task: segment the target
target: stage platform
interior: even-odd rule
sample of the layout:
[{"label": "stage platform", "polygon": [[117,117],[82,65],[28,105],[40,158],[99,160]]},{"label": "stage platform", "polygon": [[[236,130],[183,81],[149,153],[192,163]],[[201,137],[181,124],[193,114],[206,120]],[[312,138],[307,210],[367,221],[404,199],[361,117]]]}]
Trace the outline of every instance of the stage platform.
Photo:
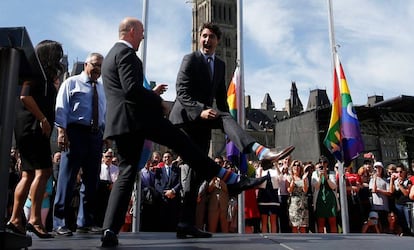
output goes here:
[{"label": "stage platform", "polygon": [[[157,249],[178,250],[194,250],[217,249],[230,250],[234,249],[241,250],[259,250],[263,249],[282,250],[304,249],[333,250],[370,249],[374,250],[385,249],[397,250],[402,249],[406,250],[414,248],[414,237],[401,237],[393,235],[383,234],[279,234],[214,234],[213,238],[207,239],[176,239],[175,233],[161,233],[142,232],[138,233],[121,233],[119,236],[120,244],[116,249],[122,250],[141,249],[153,250]],[[100,247],[100,235],[82,234],[75,234],[71,237],[56,236],[54,239],[40,239],[35,236],[32,237],[32,245],[28,249],[35,250],[42,250],[49,249],[62,250],[75,249],[79,250],[84,249],[105,249]]]}]

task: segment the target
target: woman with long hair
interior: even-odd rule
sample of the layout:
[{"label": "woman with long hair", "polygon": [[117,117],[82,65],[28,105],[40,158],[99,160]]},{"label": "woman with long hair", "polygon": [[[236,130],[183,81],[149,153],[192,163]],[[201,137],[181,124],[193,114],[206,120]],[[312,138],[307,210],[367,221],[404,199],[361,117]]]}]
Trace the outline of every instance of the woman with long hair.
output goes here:
[{"label": "woman with long hair", "polygon": [[[35,49],[36,53],[47,78],[46,82],[39,78],[23,79],[21,87],[20,97],[16,106],[16,116],[15,133],[16,145],[20,152],[22,176],[15,189],[13,211],[10,219],[6,226],[7,229],[19,234],[25,234],[27,230],[34,233],[41,238],[49,238],[54,237],[46,231],[41,219],[41,212],[42,202],[47,182],[52,173],[52,163],[50,141],[50,136],[52,131],[55,115],[55,105],[57,89],[59,78],[63,68],[60,61],[63,56],[63,50],[61,44],[55,41],[48,40],[44,40],[37,45]],[[32,202],[31,213],[26,225],[24,225],[23,215],[23,206],[30,191]]]},{"label": "woman with long hair", "polygon": [[297,160],[294,160],[291,165],[291,169],[292,173],[289,179],[288,191],[290,195],[288,204],[289,218],[293,233],[306,233],[306,230],[309,226],[308,201],[307,197],[307,193],[309,186],[307,175],[303,176],[303,167],[301,162]]}]

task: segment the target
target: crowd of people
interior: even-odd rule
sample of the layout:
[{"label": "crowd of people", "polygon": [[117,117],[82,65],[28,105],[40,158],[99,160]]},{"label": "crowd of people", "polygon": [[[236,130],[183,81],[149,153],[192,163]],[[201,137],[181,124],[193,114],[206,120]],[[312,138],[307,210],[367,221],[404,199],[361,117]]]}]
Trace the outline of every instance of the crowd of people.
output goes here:
[{"label": "crowd of people", "polygon": [[[304,162],[290,158],[290,156],[273,164],[268,162],[254,161],[249,164],[250,173],[259,177],[270,175],[270,181],[265,181],[254,189],[245,192],[245,232],[268,233],[339,233],[343,231],[342,227],[341,208],[339,192],[339,178],[338,165],[328,161],[328,157],[322,156],[316,161],[310,161]],[[414,178],[414,162],[409,169],[402,164],[389,164],[386,169],[381,162],[370,159],[365,159],[364,164],[358,168],[352,165],[345,168],[343,176],[345,183],[347,198],[342,200],[347,201],[350,233],[387,233],[399,235],[412,235],[411,230],[412,226],[411,216],[414,199],[414,188],[411,184]],[[224,183],[219,178],[215,177],[209,181],[203,182],[198,189],[198,193],[196,215],[198,228],[212,232],[238,232],[237,226],[232,208],[237,206],[237,199],[229,194]],[[144,201],[142,208],[143,218],[141,230],[145,231],[160,230],[165,222],[158,224],[156,219],[166,215],[160,202],[166,196],[168,187],[157,190],[155,186],[160,174],[165,165],[164,157],[156,157],[161,154],[155,152],[152,159],[141,173],[142,181],[142,194]],[[227,168],[238,171],[236,167],[224,157],[218,155],[215,160]],[[182,187],[185,182],[185,176],[180,183],[176,183],[174,200],[182,195]],[[171,222],[176,225],[179,215],[177,207],[168,214]],[[185,167],[179,157],[175,160],[169,159],[185,175]],[[147,214],[152,214],[149,220]]]}]

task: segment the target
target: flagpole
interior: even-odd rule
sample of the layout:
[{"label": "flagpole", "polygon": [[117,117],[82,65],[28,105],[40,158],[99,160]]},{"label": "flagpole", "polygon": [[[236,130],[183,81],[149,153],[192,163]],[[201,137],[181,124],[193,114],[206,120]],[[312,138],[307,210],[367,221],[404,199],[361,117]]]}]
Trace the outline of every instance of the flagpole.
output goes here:
[{"label": "flagpole", "polygon": [[[238,112],[237,117],[239,125],[245,130],[245,117],[244,84],[244,72],[243,49],[243,42],[242,44],[243,39],[242,32],[243,34],[242,19],[243,13],[242,0],[237,0],[237,54],[236,67],[239,66],[239,70],[240,83],[238,87],[239,93],[237,100],[238,104]],[[243,191],[238,197],[238,233],[242,235],[245,231],[244,195]]]},{"label": "flagpole", "polygon": [[[132,226],[131,231],[134,232],[139,232],[140,230],[140,215],[141,193],[141,177],[140,172],[138,172],[134,188],[134,196],[135,198],[133,204],[133,211]],[[148,24],[148,19],[147,15],[148,11],[148,0],[143,0],[142,16],[142,20],[144,29],[144,38],[146,38],[142,40],[142,46],[140,46],[140,54],[139,56],[142,62],[143,68],[143,73],[145,77],[146,67],[146,58],[147,40],[148,34],[147,36],[148,28],[147,30]]]},{"label": "flagpole", "polygon": [[148,15],[147,17],[148,9],[148,4],[149,6],[148,0],[143,0],[142,19],[144,30],[144,38],[142,41],[142,46],[140,46],[141,50],[140,51],[140,58],[142,62],[143,66],[143,72],[145,76],[146,74],[146,60],[147,44],[148,38],[147,40],[148,34]]},{"label": "flagpole", "polygon": [[328,2],[328,13],[329,31],[329,35],[331,48],[332,60],[332,69],[335,68],[335,55],[337,51],[336,48],[335,36],[334,35],[333,12],[331,0],[327,0]]},{"label": "flagpole", "polygon": [[240,80],[239,91],[240,91],[238,101],[238,108],[239,106],[238,113],[239,113],[237,117],[239,125],[244,129],[245,129],[245,100],[244,95],[245,97],[244,80],[244,71],[243,48],[243,25],[242,21],[243,15],[242,0],[238,0],[237,17],[238,15],[237,24],[237,54],[236,67],[238,64],[240,72],[239,74]]},{"label": "flagpole", "polygon": [[[343,234],[347,234],[349,231],[348,207],[347,200],[346,185],[345,181],[344,168],[343,163],[339,161],[338,161],[339,181],[339,185],[338,185],[340,197],[341,211],[342,226]],[[331,0],[327,0],[328,4],[328,10],[329,32],[331,49],[332,57],[332,69],[336,68],[337,57],[336,59],[337,51],[335,41],[334,31],[332,3]],[[338,78],[338,71],[337,74],[333,76]]]}]

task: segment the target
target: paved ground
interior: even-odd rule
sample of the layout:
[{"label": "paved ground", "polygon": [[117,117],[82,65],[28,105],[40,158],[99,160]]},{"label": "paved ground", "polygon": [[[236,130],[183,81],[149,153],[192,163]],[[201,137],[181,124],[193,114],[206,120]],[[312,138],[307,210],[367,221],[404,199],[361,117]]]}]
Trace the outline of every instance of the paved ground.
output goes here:
[{"label": "paved ground", "polygon": [[[339,234],[216,234],[210,239],[176,239],[174,233],[153,233],[144,232],[140,233],[120,233],[120,245],[116,248],[120,250],[129,249],[140,249],[193,250],[218,249],[229,250],[233,249],[242,250],[253,250],[270,249],[274,250],[313,249],[346,250],[363,249],[372,250],[387,249],[395,250],[402,249],[407,250],[414,249],[414,237],[400,237],[392,235],[362,234],[349,234],[345,235]],[[40,239],[35,236],[32,237],[32,246],[28,249],[37,250],[53,249],[57,250],[78,249],[100,249],[100,235],[76,234],[71,237],[56,237],[52,239]]]}]

